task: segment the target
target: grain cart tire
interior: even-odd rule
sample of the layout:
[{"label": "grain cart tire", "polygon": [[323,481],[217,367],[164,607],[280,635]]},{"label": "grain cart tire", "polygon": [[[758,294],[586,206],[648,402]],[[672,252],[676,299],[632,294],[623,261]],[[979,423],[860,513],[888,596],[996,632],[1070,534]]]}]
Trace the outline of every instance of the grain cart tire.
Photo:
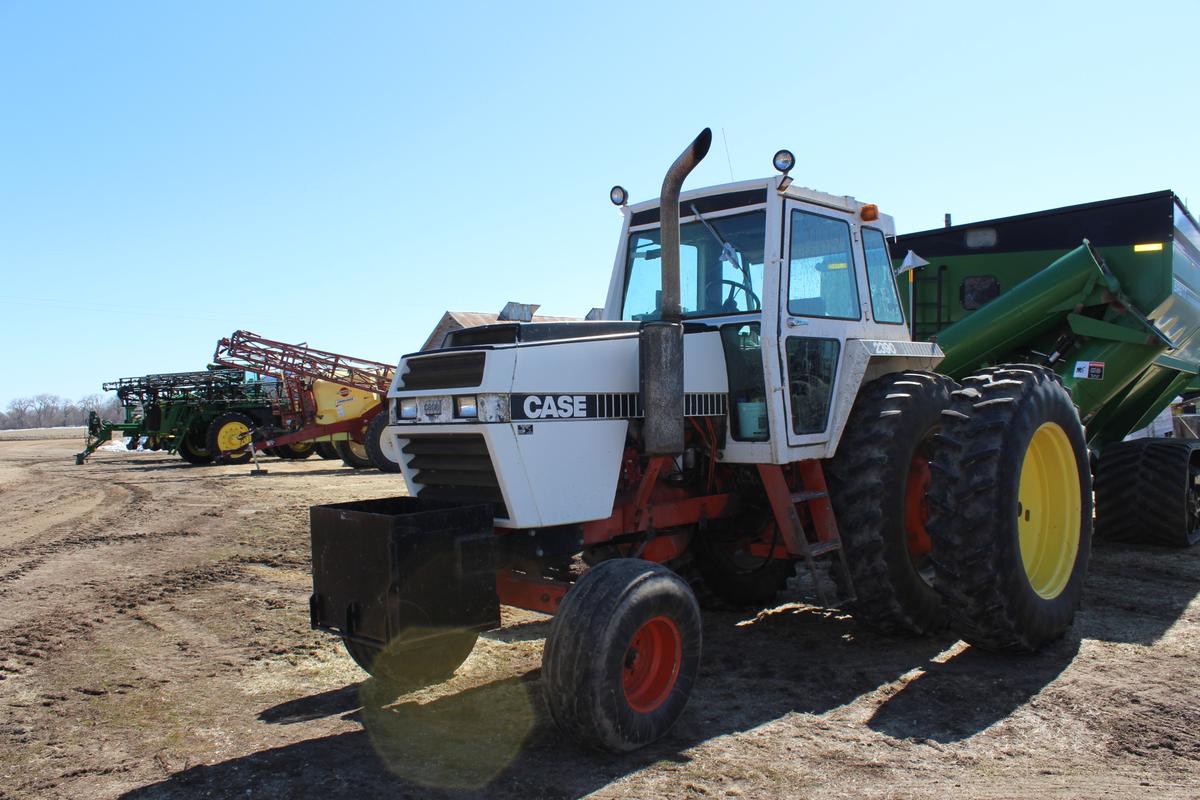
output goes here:
[{"label": "grain cart tire", "polygon": [[952,628],[968,643],[989,650],[1034,651],[1064,634],[1079,607],[1090,554],[1092,530],[1092,484],[1084,432],[1069,394],[1052,371],[1038,366],[1009,365],[982,370],[966,377],[944,415],[946,422],[934,448],[935,479],[929,497],[931,512],[929,529],[934,545],[935,585],[944,597]]},{"label": "grain cart tire", "polygon": [[349,440],[335,442],[335,447],[339,456],[346,466],[356,469],[365,469],[374,467],[367,453],[365,445]]},{"label": "grain cart tire", "polygon": [[334,460],[341,458],[332,442],[317,442],[314,449],[319,458],[326,460]]},{"label": "grain cart tire", "polygon": [[406,691],[437,683],[449,678],[468,657],[474,648],[478,635],[470,631],[452,631],[425,641],[418,645],[397,642],[382,648],[343,638],[344,647],[357,665],[393,692]]},{"label": "grain cart tire", "polygon": [[294,460],[300,460],[307,459],[315,453],[314,443],[307,441],[284,445],[274,448],[281,459]]},{"label": "grain cart tire", "polygon": [[950,404],[950,394],[958,385],[946,377],[916,370],[882,376],[861,387],[827,475],[830,494],[856,598],[848,607],[858,621],[888,634],[929,634],[944,629],[947,622],[940,595],[934,587],[934,572],[931,560],[932,543],[926,528],[928,516],[926,496],[932,482],[931,460],[934,438],[942,428],[943,412]]},{"label": "grain cart tire", "polygon": [[664,566],[633,558],[608,559],[587,570],[566,595],[551,625],[543,654],[542,671],[545,699],[551,716],[562,731],[583,745],[612,752],[627,752],[648,744],[665,735],[685,708],[697,675],[701,648],[700,612],[695,597],[684,580]]},{"label": "grain cart tire", "polygon": [[254,428],[253,420],[246,415],[238,412],[226,412],[213,419],[208,428],[207,435],[207,448],[218,463],[231,464],[243,464],[249,462],[253,456],[249,447],[237,453],[226,453],[226,451],[251,442],[251,434]]},{"label": "grain cart tire", "polygon": [[203,446],[204,435],[188,431],[180,441],[177,453],[185,462],[195,465],[204,465],[213,463],[214,458],[210,451]]},{"label": "grain cart tire", "polygon": [[399,462],[392,457],[394,449],[385,439],[388,422],[388,413],[385,408],[371,420],[367,427],[364,446],[372,465],[381,471],[391,473],[398,473],[401,468]]},{"label": "grain cart tire", "polygon": [[1200,443],[1194,440],[1163,438],[1148,438],[1105,446],[1100,458],[1095,481],[1096,511],[1096,538],[1188,548],[1200,542],[1200,491],[1195,483],[1200,474]]},{"label": "grain cart tire", "polygon": [[[753,555],[740,546],[736,536],[774,524],[767,514],[735,517],[722,525],[713,520],[705,530],[694,535],[689,548],[692,558],[690,565],[684,560],[680,566],[689,566],[696,574],[689,574],[688,570],[677,570],[687,581],[704,607],[723,605],[739,608],[762,608],[772,604],[795,571],[795,561]],[[720,603],[703,602],[716,598]]]}]

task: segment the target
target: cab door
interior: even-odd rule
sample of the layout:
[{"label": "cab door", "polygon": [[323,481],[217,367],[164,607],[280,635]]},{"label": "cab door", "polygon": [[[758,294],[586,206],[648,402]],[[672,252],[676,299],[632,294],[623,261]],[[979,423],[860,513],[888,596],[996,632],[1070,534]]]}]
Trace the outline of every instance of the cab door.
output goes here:
[{"label": "cab door", "polygon": [[805,446],[827,442],[837,382],[845,353],[844,340],[857,336],[864,326],[866,311],[859,291],[862,284],[858,223],[852,213],[788,199],[784,207],[785,215],[780,280],[779,347],[786,419],[784,424],[788,446]]}]

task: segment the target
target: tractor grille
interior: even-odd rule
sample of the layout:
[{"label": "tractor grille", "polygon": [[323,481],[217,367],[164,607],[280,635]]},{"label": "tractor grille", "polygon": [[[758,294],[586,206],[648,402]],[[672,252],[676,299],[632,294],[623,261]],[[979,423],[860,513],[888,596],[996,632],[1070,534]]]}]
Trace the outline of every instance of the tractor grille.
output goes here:
[{"label": "tractor grille", "polygon": [[483,436],[478,434],[463,435],[434,435],[409,437],[402,450],[413,473],[414,482],[418,484],[417,495],[420,499],[456,502],[492,502],[496,518],[508,518],[508,511]]},{"label": "tractor grille", "polygon": [[485,352],[472,352],[415,357],[406,361],[407,372],[402,376],[400,388],[407,390],[414,390],[475,387],[481,384],[483,377]]}]

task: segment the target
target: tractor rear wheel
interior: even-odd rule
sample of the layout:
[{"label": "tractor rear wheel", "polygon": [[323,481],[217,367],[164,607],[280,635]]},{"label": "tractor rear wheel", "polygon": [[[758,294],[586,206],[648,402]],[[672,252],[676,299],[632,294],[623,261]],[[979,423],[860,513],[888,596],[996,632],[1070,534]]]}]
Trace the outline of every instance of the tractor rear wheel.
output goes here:
[{"label": "tractor rear wheel", "polygon": [[319,458],[326,460],[335,460],[340,458],[333,443],[323,441],[315,443],[314,449]]},{"label": "tractor rear wheel", "polygon": [[356,664],[378,681],[397,691],[405,691],[440,682],[450,677],[472,652],[478,637],[473,631],[452,631],[415,643],[399,640],[383,648],[343,638],[345,648]]},{"label": "tractor rear wheel", "polygon": [[187,463],[195,465],[202,465],[211,464],[214,460],[213,454],[202,445],[204,438],[203,434],[198,435],[189,430],[180,441],[177,451],[178,455]]},{"label": "tractor rear wheel", "polygon": [[1061,636],[1072,622],[1081,599],[1090,552],[1092,529],[1092,484],[1083,429],[1070,396],[1052,371],[1039,366],[1009,365],[982,370],[964,378],[962,389],[954,392],[942,434],[936,440],[934,460],[937,476],[930,495],[935,585],[944,596],[953,629],[967,642],[985,649],[1033,651]]},{"label": "tractor rear wheel", "polygon": [[858,621],[886,633],[932,634],[947,625],[941,597],[934,587],[926,496],[932,482],[930,462],[934,438],[943,426],[942,412],[950,406],[950,393],[957,387],[949,377],[923,372],[913,371],[886,375],[868,383],[861,390],[852,409],[836,455],[826,475],[856,599],[848,607]]},{"label": "tractor rear wheel", "polygon": [[1200,476],[1200,441],[1169,438],[1148,438],[1108,445],[1102,450],[1095,478],[1096,515],[1096,538],[1101,539],[1155,544],[1187,548],[1200,542],[1200,489],[1196,483]]},{"label": "tractor rear wheel", "polygon": [[243,464],[252,460],[252,434],[254,426],[253,420],[246,415],[238,412],[226,412],[213,419],[207,430],[207,449],[218,463],[231,464]]},{"label": "tractor rear wheel", "polygon": [[365,469],[373,467],[365,446],[352,440],[343,440],[335,443],[336,451],[346,466],[356,469]]},{"label": "tractor rear wheel", "polygon": [[389,421],[387,409],[383,408],[370,422],[367,427],[365,439],[365,448],[372,465],[381,471],[391,473],[398,473],[401,468],[399,462],[393,457],[395,449],[387,432],[387,428]]},{"label": "tractor rear wheel", "polygon": [[702,641],[699,606],[685,581],[666,567],[635,558],[616,558],[602,562],[586,571],[564,598],[547,637],[542,664],[545,699],[551,715],[560,729],[583,745],[613,752],[627,752],[646,745],[667,734],[686,706],[697,675]]}]

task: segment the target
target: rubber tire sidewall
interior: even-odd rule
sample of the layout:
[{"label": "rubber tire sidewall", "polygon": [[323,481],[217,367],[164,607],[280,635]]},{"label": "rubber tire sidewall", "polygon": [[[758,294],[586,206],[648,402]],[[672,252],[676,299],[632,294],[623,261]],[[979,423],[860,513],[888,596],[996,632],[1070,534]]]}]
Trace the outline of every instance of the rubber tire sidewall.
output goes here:
[{"label": "rubber tire sidewall", "polygon": [[354,469],[368,469],[374,467],[369,458],[360,458],[351,450],[349,441],[343,440],[335,443],[335,447],[339,456],[345,465]]},{"label": "rubber tire sidewall", "polygon": [[212,464],[214,460],[212,455],[208,450],[198,454],[192,446],[191,440],[194,435],[192,431],[187,431],[181,440],[177,449],[177,454],[186,462],[193,465],[205,465]]},{"label": "rubber tire sidewall", "polygon": [[333,442],[322,441],[316,443],[314,450],[319,458],[326,460],[339,460],[341,457],[337,452]]},{"label": "rubber tire sidewall", "polygon": [[410,690],[442,681],[450,677],[466,660],[472,652],[479,635],[472,631],[453,631],[419,644],[403,645],[399,643],[383,648],[343,638],[343,645],[356,664],[375,679],[396,691]]},{"label": "rubber tire sidewall", "polygon": [[385,435],[389,420],[386,407],[371,419],[367,426],[364,443],[369,458],[373,466],[383,472],[392,473],[397,473],[401,471],[400,463],[390,459],[387,455],[381,440]]},{"label": "rubber tire sidewall", "polygon": [[[963,418],[947,423],[946,434],[956,455],[943,459],[941,470],[960,473],[947,482],[945,474],[936,475],[934,491],[939,497],[930,530],[934,538],[934,557],[938,588],[944,592],[953,627],[965,641],[985,649],[1034,651],[1061,636],[1070,625],[1082,599],[1092,540],[1092,483],[1085,434],[1069,394],[1051,371],[1038,367],[1018,365],[981,371],[982,375],[1033,373],[1034,377],[1006,418],[970,402],[958,402]],[[1046,599],[1034,592],[1022,560],[1016,515],[1022,466],[1035,431],[1044,423],[1054,422],[1065,432],[1074,456],[1079,479],[1080,521],[1078,548],[1068,581],[1057,597]],[[993,431],[1000,430],[995,464],[991,466]],[[979,385],[963,380],[963,393]],[[939,528],[951,533],[944,538],[937,532]]]},{"label": "rubber tire sidewall", "polygon": [[255,428],[254,421],[248,416],[239,412],[226,412],[214,418],[208,427],[206,436],[207,448],[217,463],[234,465],[249,463],[253,457],[249,447],[244,451],[221,456],[217,442],[217,438],[221,426],[230,422],[239,422],[247,426],[252,432]]},{"label": "rubber tire sidewall", "polygon": [[[543,658],[543,679],[548,710],[560,729],[582,745],[610,752],[627,752],[646,745],[665,735],[685,709],[698,673],[702,636],[699,606],[687,583],[664,566],[638,559],[622,558],[606,560],[586,571],[566,595],[550,626]],[[651,712],[639,713],[629,706],[623,687],[624,660],[633,636],[647,621],[658,616],[667,616],[679,630],[682,647],[678,676],[667,698]]]},{"label": "rubber tire sidewall", "polygon": [[[827,476],[830,494],[858,600],[849,606],[858,621],[885,633],[931,634],[946,628],[941,594],[920,575],[909,554],[906,518],[910,464],[931,433],[941,427],[954,385],[946,376],[911,371],[885,375],[863,386],[859,394]],[[888,395],[909,393],[908,402]],[[881,417],[881,410],[902,412]],[[881,427],[889,438],[881,444]],[[919,383],[921,387],[909,387],[906,383]]]}]

